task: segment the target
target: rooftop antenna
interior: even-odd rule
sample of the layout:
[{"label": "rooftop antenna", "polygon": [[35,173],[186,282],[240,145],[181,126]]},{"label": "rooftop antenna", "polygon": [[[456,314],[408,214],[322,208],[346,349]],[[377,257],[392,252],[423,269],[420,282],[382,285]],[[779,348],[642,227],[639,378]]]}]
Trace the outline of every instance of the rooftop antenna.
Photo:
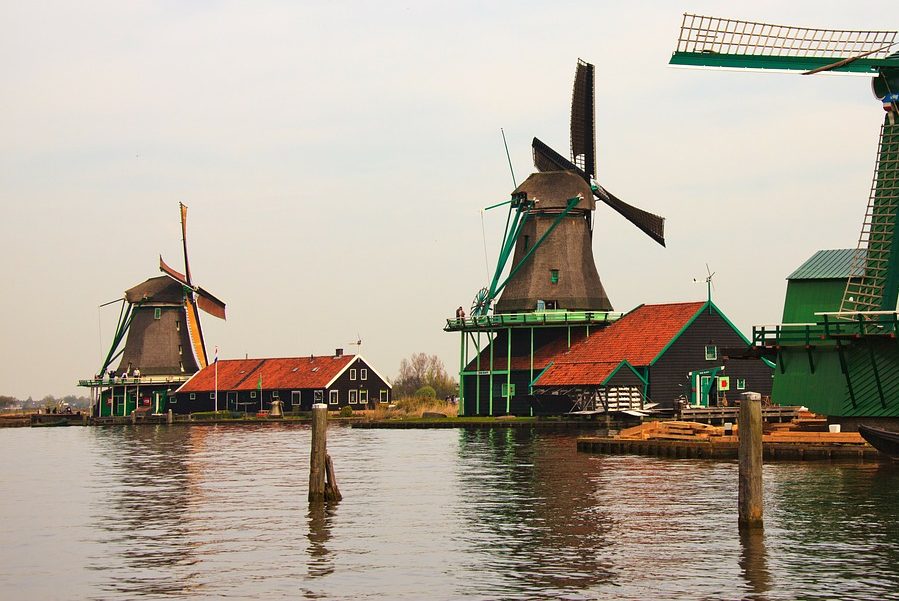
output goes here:
[{"label": "rooftop antenna", "polygon": [[353,346],[353,345],[357,346],[357,350],[356,353],[357,355],[361,354],[362,339],[361,338],[360,334],[357,332],[356,340],[348,343],[347,342],[348,346]]},{"label": "rooftop antenna", "polygon": [[[714,286],[713,278],[716,272],[711,272],[708,263],[706,263],[707,275],[704,279],[707,285],[707,298],[709,310],[710,315],[712,312],[711,308],[712,302],[712,293]],[[701,281],[694,277],[693,280],[695,282]]]}]

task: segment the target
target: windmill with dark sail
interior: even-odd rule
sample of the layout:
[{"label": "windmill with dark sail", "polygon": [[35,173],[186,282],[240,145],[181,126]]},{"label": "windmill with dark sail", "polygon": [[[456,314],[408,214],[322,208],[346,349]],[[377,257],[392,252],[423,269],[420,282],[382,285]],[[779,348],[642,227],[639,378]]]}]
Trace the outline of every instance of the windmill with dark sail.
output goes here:
[{"label": "windmill with dark sail", "polygon": [[164,275],[153,277],[125,291],[111,346],[95,379],[78,383],[100,391],[97,415],[128,415],[134,409],[158,413],[164,410],[170,391],[209,363],[199,315],[200,310],[221,319],[225,319],[225,303],[193,282],[188,258],[186,234],[187,206],[180,204],[184,273],[178,272],[159,258],[159,267]]},{"label": "windmill with dark sail", "polygon": [[[573,90],[570,126],[571,161],[535,137],[532,143],[534,162],[538,172],[531,175],[514,191],[508,204],[509,214],[498,261],[490,285],[479,292],[472,305],[472,315],[485,315],[497,298],[496,313],[512,313],[534,311],[538,308],[609,311],[612,306],[599,278],[592,251],[593,215],[597,199],[615,210],[658,243],[664,246],[664,218],[625,203],[596,182],[595,113],[594,65],[578,60]],[[511,265],[508,275],[502,280],[507,265]]]},{"label": "windmill with dark sail", "polygon": [[[537,173],[532,174],[512,192],[511,199],[488,208],[509,207],[499,255],[490,284],[479,291],[472,304],[470,318],[449,319],[444,330],[462,332],[460,379],[461,415],[554,413],[560,411],[545,404],[538,408],[530,394],[535,380],[554,355],[597,328],[603,328],[618,317],[601,282],[592,251],[593,217],[597,199],[614,209],[664,247],[664,219],[623,202],[596,181],[594,66],[579,60],[575,76],[571,115],[571,161],[565,158],[535,137],[532,146]],[[468,356],[471,345],[477,353],[473,360]]]}]

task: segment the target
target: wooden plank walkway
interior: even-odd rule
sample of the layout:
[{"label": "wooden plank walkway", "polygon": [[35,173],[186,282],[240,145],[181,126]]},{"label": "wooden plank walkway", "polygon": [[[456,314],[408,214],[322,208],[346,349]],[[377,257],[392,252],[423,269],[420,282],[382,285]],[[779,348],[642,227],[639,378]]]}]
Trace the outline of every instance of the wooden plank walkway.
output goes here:
[{"label": "wooden plank walkway", "polygon": [[[739,412],[739,407],[707,407],[687,408],[681,409],[679,420],[698,422],[711,424],[736,423]],[[788,422],[800,416],[799,406],[789,406],[771,405],[762,408],[762,421],[771,423]]]}]

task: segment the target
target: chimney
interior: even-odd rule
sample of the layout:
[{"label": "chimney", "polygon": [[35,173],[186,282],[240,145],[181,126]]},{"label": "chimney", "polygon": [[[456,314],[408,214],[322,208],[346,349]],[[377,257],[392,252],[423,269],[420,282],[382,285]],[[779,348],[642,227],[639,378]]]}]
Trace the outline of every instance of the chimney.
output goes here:
[{"label": "chimney", "polygon": [[343,349],[341,348],[336,348],[335,351],[335,355],[336,357],[340,357],[343,356]]}]

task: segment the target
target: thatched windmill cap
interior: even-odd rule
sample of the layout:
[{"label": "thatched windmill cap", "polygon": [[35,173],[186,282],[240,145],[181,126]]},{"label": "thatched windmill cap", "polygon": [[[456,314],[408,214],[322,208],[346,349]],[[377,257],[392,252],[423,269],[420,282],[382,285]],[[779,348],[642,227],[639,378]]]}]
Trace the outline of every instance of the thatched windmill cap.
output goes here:
[{"label": "thatched windmill cap", "polygon": [[184,294],[182,285],[171,278],[167,276],[158,276],[147,280],[125,291],[125,297],[128,303],[135,304],[139,302],[168,303],[179,305],[183,304],[183,296]]},{"label": "thatched windmill cap", "polygon": [[580,195],[582,199],[576,206],[577,210],[595,210],[595,201],[592,189],[584,179],[577,173],[573,171],[548,171],[531,174],[512,194],[526,193],[528,200],[537,201],[536,209],[564,209],[567,205],[570,198]]}]

